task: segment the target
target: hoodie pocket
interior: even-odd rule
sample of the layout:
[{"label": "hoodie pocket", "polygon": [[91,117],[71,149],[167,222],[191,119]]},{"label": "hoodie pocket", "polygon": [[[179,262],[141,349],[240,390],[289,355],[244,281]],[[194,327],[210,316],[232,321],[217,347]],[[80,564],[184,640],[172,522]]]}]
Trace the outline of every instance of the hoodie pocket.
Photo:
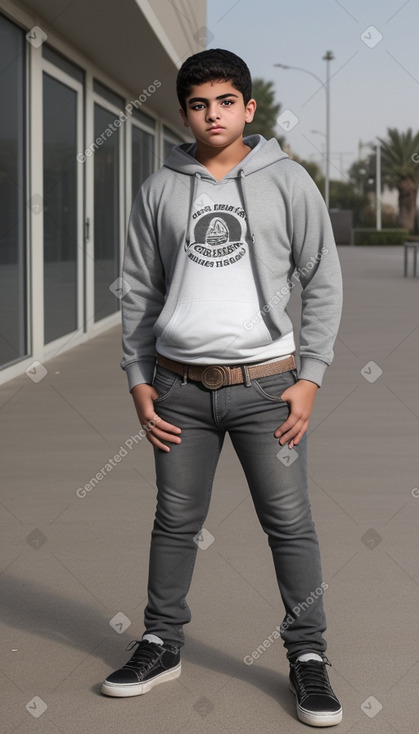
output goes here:
[{"label": "hoodie pocket", "polygon": [[178,347],[191,350],[192,352],[200,350],[204,354],[227,354],[232,353],[236,354],[243,350],[266,346],[272,343],[272,338],[263,320],[259,315],[260,309],[259,305],[245,301],[209,301],[194,301],[178,304],[174,312],[162,334],[161,341],[169,346]]}]

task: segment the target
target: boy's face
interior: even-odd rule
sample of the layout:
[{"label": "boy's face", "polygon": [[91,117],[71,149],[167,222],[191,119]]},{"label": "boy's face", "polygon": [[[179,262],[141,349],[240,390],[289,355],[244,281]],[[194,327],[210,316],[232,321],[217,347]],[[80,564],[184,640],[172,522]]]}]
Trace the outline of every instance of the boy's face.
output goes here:
[{"label": "boy's face", "polygon": [[235,88],[230,81],[212,81],[193,86],[189,95],[186,99],[186,113],[180,107],[180,113],[186,127],[190,127],[193,134],[198,143],[217,148],[225,147],[232,143],[242,136],[244,125],[252,121],[256,108],[256,102],[252,99],[245,106],[242,93]]}]

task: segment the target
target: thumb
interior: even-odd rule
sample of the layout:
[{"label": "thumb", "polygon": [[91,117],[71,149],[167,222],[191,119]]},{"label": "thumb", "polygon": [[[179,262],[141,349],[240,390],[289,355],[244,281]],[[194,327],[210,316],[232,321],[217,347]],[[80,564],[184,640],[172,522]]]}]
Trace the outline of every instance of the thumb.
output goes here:
[{"label": "thumb", "polygon": [[159,396],[159,394],[156,389],[152,386],[151,387],[150,396],[152,401],[155,401]]},{"label": "thumb", "polygon": [[289,402],[289,392],[290,388],[287,388],[280,396],[280,398],[286,402]]}]

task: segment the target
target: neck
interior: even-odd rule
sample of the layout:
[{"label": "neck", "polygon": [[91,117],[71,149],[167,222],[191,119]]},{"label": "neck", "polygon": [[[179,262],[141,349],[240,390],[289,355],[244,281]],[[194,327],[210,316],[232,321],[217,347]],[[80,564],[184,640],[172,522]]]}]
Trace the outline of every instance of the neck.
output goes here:
[{"label": "neck", "polygon": [[210,146],[197,141],[197,147],[195,157],[197,161],[207,167],[213,165],[222,167],[229,166],[233,167],[239,162],[250,152],[251,148],[244,143],[242,137],[226,146],[220,147]]}]

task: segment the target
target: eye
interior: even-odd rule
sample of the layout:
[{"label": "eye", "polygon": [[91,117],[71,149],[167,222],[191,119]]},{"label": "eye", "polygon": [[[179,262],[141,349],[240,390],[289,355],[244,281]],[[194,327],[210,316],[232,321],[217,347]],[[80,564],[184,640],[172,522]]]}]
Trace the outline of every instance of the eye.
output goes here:
[{"label": "eye", "polygon": [[233,100],[225,99],[227,100],[223,100],[222,104],[229,106],[230,106],[235,103],[234,102]]},{"label": "eye", "polygon": [[190,109],[193,110],[202,110],[204,106],[202,103],[203,102],[197,102],[196,104],[192,105]]}]

